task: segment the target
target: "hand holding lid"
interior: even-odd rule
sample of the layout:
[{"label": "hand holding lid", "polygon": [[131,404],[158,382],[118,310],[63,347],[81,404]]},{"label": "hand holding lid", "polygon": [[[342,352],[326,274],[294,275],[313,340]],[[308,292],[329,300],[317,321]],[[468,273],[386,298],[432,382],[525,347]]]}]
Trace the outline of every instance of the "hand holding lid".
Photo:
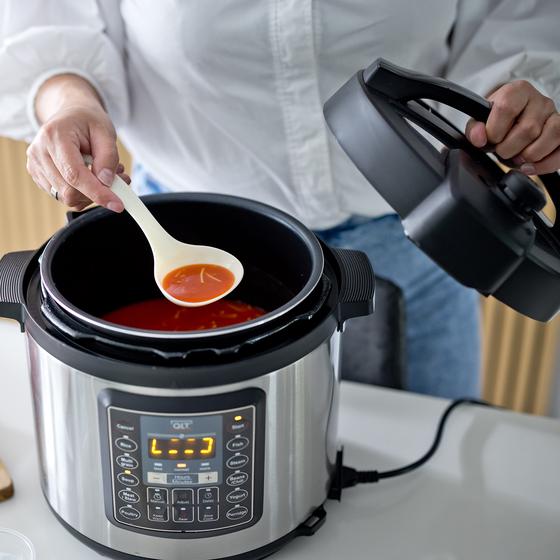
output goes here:
[{"label": "hand holding lid", "polygon": [[[538,320],[549,320],[560,308],[560,240],[558,224],[550,228],[540,214],[545,196],[530,179],[511,171],[507,174],[481,149],[474,147],[459,130],[423,100],[428,99],[448,105],[480,121],[486,121],[491,109],[488,101],[454,83],[400,68],[380,58],[371,66],[355,75],[326,102],[324,110],[328,124],[339,143],[360,171],[400,216],[408,237],[444,269],[459,281],[487,295],[491,294],[518,311]],[[553,202],[560,208],[560,182],[557,173],[541,177]],[[445,150],[439,151],[415,127],[421,128],[445,145]]]}]

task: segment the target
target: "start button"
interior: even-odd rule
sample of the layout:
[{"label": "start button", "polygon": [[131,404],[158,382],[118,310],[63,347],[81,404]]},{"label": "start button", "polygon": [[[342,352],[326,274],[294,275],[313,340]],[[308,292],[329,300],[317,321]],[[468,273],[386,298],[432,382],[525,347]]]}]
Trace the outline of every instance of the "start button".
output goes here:
[{"label": "start button", "polygon": [[250,420],[240,416],[237,416],[229,422],[226,427],[228,432],[235,434],[244,432],[249,429],[251,425]]}]

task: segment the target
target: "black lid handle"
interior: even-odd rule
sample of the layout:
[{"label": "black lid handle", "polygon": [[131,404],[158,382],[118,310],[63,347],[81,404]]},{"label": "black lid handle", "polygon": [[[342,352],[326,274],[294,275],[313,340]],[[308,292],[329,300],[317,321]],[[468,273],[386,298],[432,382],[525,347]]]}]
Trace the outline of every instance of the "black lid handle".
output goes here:
[{"label": "black lid handle", "polygon": [[454,108],[472,117],[478,121],[486,122],[491,111],[491,103],[479,95],[459,85],[444,79],[430,76],[400,67],[382,58],[379,58],[363,71],[363,79],[367,86],[395,100],[404,101],[427,99],[439,102]]}]

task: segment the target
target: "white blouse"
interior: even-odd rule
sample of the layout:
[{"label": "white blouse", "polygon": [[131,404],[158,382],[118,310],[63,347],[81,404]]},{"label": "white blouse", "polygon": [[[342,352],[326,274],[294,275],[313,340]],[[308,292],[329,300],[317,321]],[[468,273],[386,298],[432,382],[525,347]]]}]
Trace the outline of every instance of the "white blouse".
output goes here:
[{"label": "white blouse", "polygon": [[30,140],[38,128],[33,108],[34,96],[44,80],[57,73],[72,72],[87,78],[98,90],[120,134],[135,157],[158,181],[175,191],[212,191],[257,199],[287,211],[315,229],[337,225],[352,214],[376,216],[392,211],[354,167],[328,132],[322,113],[323,102],[357,70],[381,56],[403,66],[449,78],[483,94],[500,84],[518,78],[528,79],[555,100],[560,100],[560,0],[120,0],[0,0],[0,134]]}]

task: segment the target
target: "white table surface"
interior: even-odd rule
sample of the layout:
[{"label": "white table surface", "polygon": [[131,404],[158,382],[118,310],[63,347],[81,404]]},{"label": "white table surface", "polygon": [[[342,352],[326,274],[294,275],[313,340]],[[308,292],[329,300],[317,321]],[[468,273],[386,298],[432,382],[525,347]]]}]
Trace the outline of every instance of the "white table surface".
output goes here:
[{"label": "white table surface", "polygon": [[[298,538],[272,557],[276,560],[338,560],[342,558],[361,560],[560,560],[560,421],[466,406],[452,414],[440,449],[431,462],[419,471],[399,478],[345,490],[342,503],[328,502],[327,522],[314,537]],[[14,322],[0,320],[0,456],[12,474],[16,490],[14,498],[0,504],[0,527],[14,528],[29,537],[35,546],[38,560],[97,559],[101,557],[74,538],[58,523],[50,512],[41,493],[34,442],[31,403],[23,338]],[[387,469],[403,465],[421,455],[432,441],[437,420],[447,402],[438,399],[343,382],[341,403],[340,434],[346,450],[346,464],[361,468]]]}]

